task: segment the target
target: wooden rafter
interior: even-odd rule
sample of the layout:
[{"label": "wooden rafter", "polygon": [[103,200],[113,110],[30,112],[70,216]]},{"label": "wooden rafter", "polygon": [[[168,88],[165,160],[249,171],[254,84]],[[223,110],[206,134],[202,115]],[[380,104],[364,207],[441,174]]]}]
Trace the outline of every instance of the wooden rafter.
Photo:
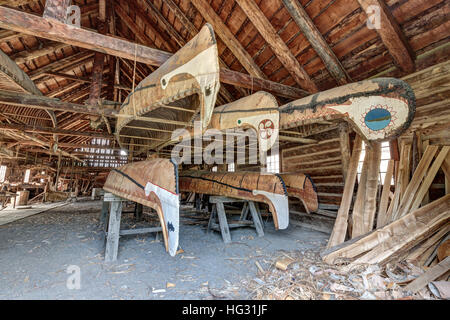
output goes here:
[{"label": "wooden rafter", "polygon": [[[135,5],[132,7],[137,10],[142,10],[143,12],[147,12],[156,20],[158,24],[162,26],[165,32],[170,36],[170,40],[175,41],[181,48],[185,42],[184,40],[166,19],[158,9],[152,1],[143,0],[141,1],[137,0]],[[168,37],[164,37],[165,33],[161,33],[164,38]],[[164,39],[167,41],[168,39]]]},{"label": "wooden rafter", "polygon": [[31,51],[22,51],[15,54],[10,57],[13,60],[18,64],[28,62],[32,60],[46,55],[51,54],[59,50],[70,47],[71,46],[67,44],[55,43],[52,42],[41,48],[36,49]]},{"label": "wooden rafter", "polygon": [[36,80],[44,76],[46,72],[50,72],[61,71],[67,68],[75,68],[80,65],[86,64],[89,60],[90,62],[94,56],[94,52],[83,51],[55,61],[48,64],[30,72],[28,74],[31,80]]},{"label": "wooden rafter", "polygon": [[242,0],[236,0],[236,1],[263,38],[264,38],[274,53],[280,61],[289,72],[297,83],[304,89],[312,93],[317,92],[318,88],[303,68],[287,46],[285,42],[281,39],[272,25],[254,1]]},{"label": "wooden rafter", "polygon": [[[172,55],[170,53],[140,45],[115,37],[105,36],[95,32],[81,28],[74,28],[63,23],[59,23],[55,21],[50,22],[44,18],[33,15],[5,7],[0,7],[0,27],[3,28],[73,45],[100,52],[132,60],[136,57],[136,61],[151,65],[160,66]],[[279,95],[291,98],[299,98],[304,96],[305,92],[302,90],[267,80],[252,77],[248,77],[244,74],[226,69],[222,69],[220,75],[221,82],[256,90],[267,90]],[[253,86],[257,81],[258,87]]]},{"label": "wooden rafter", "polygon": [[132,3],[133,2],[117,1],[121,4],[116,3],[115,7],[115,11],[120,18],[125,22],[127,26],[133,33],[138,41],[142,44],[156,48],[154,41],[146,34],[140,28],[132,17],[131,18],[125,9],[125,5],[129,6],[130,12],[135,13],[140,20],[144,22],[146,27],[150,32],[165,48],[171,52],[175,51],[169,41],[166,41],[161,35],[151,24],[147,23],[149,19],[145,16],[143,12],[137,9]]},{"label": "wooden rafter", "polygon": [[[179,19],[181,23],[187,30],[190,37],[194,37],[199,31],[195,26],[186,16],[180,8],[171,0],[167,0],[165,3],[173,13],[177,19]],[[172,26],[167,20],[166,31],[167,29],[170,35],[175,34],[179,35],[174,38],[181,47],[187,42]],[[226,98],[226,102],[230,102],[234,100],[233,96],[223,85],[220,89],[220,93]],[[224,61],[219,57],[219,63],[222,69],[228,67]],[[246,95],[244,91],[241,87],[236,87],[236,88],[242,96]]]},{"label": "wooden rafter", "polygon": [[[87,114],[94,115],[104,115],[110,117],[114,116],[116,112],[111,109],[105,108],[100,111],[98,106],[83,105],[65,102],[58,99],[54,99],[42,96],[38,96],[27,94],[22,93],[10,92],[0,90],[0,103],[9,105],[13,105],[26,107],[30,108],[50,110],[59,111],[63,111]],[[81,89],[76,91],[82,91]]]},{"label": "wooden rafter", "polygon": [[21,6],[37,0],[0,0],[0,5],[6,5],[14,7]]},{"label": "wooden rafter", "polygon": [[114,139],[114,135],[107,134],[100,132],[93,132],[77,130],[76,131],[51,128],[47,128],[31,126],[21,125],[4,124],[0,124],[0,129],[2,130],[18,132],[22,132],[38,133],[43,134],[75,136],[86,137]]},{"label": "wooden rafter", "polygon": [[235,56],[242,65],[247,71],[250,75],[261,78],[266,78],[265,74],[261,70],[257,64],[255,63],[250,55],[232,33],[222,20],[219,15],[217,15],[207,1],[203,0],[191,0],[191,3],[196,7],[198,11],[204,18],[208,22],[213,26],[215,32],[228,48]]},{"label": "wooden rafter", "polygon": [[380,16],[380,28],[375,28],[378,34],[391,55],[396,65],[402,70],[408,72],[413,72],[415,68],[414,59],[414,54],[406,38],[398,24],[383,0],[357,0],[362,8],[367,14],[369,7],[374,6],[379,8]]},{"label": "wooden rafter", "polygon": [[[92,79],[88,101],[89,104],[99,104],[100,99],[103,80],[103,72],[105,61],[105,54],[96,51],[94,58],[92,73],[91,77]],[[105,0],[100,0],[99,4],[98,31],[101,34],[106,34],[107,29],[106,16],[106,4]]]},{"label": "wooden rafter", "polygon": [[302,32],[323,62],[333,78],[334,78],[339,85],[343,85],[349,82],[350,78],[338,59],[321,34],[301,4],[295,0],[282,0],[285,7]]}]

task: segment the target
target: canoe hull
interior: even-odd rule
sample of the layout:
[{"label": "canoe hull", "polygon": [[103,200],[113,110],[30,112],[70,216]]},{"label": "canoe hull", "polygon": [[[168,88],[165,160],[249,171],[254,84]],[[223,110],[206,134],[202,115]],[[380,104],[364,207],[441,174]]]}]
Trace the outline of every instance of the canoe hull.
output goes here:
[{"label": "canoe hull", "polygon": [[207,23],[197,35],[140,83],[129,95],[124,102],[118,115],[116,130],[116,135],[121,147],[127,149],[131,146],[135,146],[134,151],[139,150],[143,152],[150,149],[156,149],[170,140],[172,132],[178,128],[188,127],[199,112],[203,130],[209,123],[220,86],[219,77],[219,66],[216,40],[211,26]]},{"label": "canoe hull", "polygon": [[191,192],[219,196],[223,196],[240,199],[266,203],[271,211],[276,229],[286,229],[289,224],[289,212],[287,195],[283,180],[278,175],[272,174],[263,174],[256,172],[202,172],[197,171],[193,172],[184,172],[180,174],[179,180],[180,192]]},{"label": "canoe hull", "polygon": [[318,210],[318,197],[316,189],[311,178],[303,173],[282,173],[280,175],[285,183],[287,191],[289,197],[294,197],[300,200],[308,213],[314,212]]},{"label": "canoe hull", "polygon": [[167,159],[152,159],[133,163],[114,169],[110,172],[103,188],[107,191],[127,200],[133,201],[152,208],[156,211],[160,220],[166,249],[173,257],[178,247],[179,229],[179,206],[178,181],[178,168],[174,163]]}]

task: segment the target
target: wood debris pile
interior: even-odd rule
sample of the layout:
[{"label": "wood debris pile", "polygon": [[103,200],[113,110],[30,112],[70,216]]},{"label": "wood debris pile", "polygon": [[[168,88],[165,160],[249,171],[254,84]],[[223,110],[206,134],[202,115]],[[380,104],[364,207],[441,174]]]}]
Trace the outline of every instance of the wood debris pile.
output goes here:
[{"label": "wood debris pile", "polygon": [[409,262],[404,261],[400,263],[391,264],[381,267],[377,265],[361,264],[349,268],[348,264],[332,265],[322,261],[320,254],[316,251],[311,250],[304,252],[290,252],[275,259],[267,271],[258,273],[258,276],[243,284],[250,290],[250,299],[301,300],[351,300],[356,299],[375,300],[432,299],[441,298],[446,288],[442,281],[434,282],[442,292],[423,286],[414,293],[409,286],[428,273],[424,269],[420,268]]}]

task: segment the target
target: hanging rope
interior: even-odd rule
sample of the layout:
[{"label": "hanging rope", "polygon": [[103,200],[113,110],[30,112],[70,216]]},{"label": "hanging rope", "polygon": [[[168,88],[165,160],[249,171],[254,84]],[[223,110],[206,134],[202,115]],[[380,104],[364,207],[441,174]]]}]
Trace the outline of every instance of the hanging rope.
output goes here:
[{"label": "hanging rope", "polygon": [[[132,92],[134,92],[135,86],[136,67],[137,53],[137,43],[135,43],[135,47],[134,64],[133,70],[132,87]],[[133,99],[133,104],[134,116],[136,116],[135,99]]]}]

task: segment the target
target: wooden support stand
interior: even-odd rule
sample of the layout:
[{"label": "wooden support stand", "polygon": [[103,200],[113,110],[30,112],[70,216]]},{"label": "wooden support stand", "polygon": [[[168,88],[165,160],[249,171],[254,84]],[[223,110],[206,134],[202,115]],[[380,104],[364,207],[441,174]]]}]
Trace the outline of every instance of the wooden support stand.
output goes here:
[{"label": "wooden support stand", "polygon": [[[127,235],[132,235],[150,233],[157,233],[162,231],[162,227],[155,227],[135,229],[120,230],[120,226],[122,210],[122,204],[125,200],[110,193],[106,193],[103,202],[100,221],[106,228],[106,222],[108,210],[109,210],[109,218],[108,227],[105,231],[106,239],[105,262],[113,262],[117,260],[119,243],[120,236]],[[136,204],[135,217],[142,217],[143,208],[142,204]]]},{"label": "wooden support stand", "polygon": [[[231,228],[248,227],[254,227],[259,237],[264,236],[263,225],[261,215],[254,202],[245,200],[229,198],[227,197],[212,196],[209,200],[213,205],[207,231],[213,230],[220,231],[223,239],[224,243],[231,243],[231,237],[230,230]],[[244,206],[242,210],[241,215],[238,221],[234,221],[229,224],[227,220],[224,205],[224,203],[232,203],[234,202],[244,202]],[[252,216],[252,220],[247,220],[247,218],[249,211]]]}]

